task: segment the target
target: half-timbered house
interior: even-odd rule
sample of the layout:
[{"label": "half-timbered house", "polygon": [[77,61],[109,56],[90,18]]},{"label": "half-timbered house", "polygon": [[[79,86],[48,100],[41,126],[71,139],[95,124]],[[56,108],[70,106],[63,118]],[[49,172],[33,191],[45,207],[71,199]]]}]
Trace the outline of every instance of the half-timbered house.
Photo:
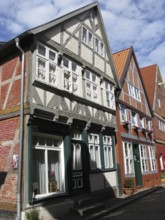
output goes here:
[{"label": "half-timbered house", "polygon": [[126,179],[131,178],[134,180],[134,192],[144,187],[151,187],[155,185],[159,184],[159,181],[157,169],[157,165],[154,142],[152,126],[152,114],[145,89],[143,83],[135,54],[132,47],[113,54],[113,56],[116,68],[121,85],[121,91],[117,95],[117,108],[116,112],[117,128],[117,141],[116,145],[117,149],[116,153],[117,159],[118,174],[119,186],[119,191],[121,195],[124,191],[124,184]]},{"label": "half-timbered house", "polygon": [[115,104],[115,89],[119,87],[119,83],[115,70],[109,45],[99,7],[98,1],[86,6],[38,27],[27,31],[1,46],[0,51],[0,91],[1,95],[0,106],[0,150],[1,154],[0,167],[1,182],[0,195],[0,208],[6,210],[17,210],[17,217],[28,208],[34,206],[40,207],[41,216],[45,219],[65,214],[73,205],[72,196],[79,194],[89,193],[104,190],[112,190],[116,192],[117,187],[115,159],[115,133],[116,129]]}]

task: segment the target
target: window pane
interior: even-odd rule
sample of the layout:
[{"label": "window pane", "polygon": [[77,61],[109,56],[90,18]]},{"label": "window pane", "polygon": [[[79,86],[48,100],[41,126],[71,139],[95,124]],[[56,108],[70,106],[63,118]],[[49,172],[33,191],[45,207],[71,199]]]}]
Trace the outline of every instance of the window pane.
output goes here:
[{"label": "window pane", "polygon": [[38,53],[44,56],[46,56],[46,48],[43,46],[39,44],[38,47]]},{"label": "window pane", "polygon": [[63,65],[68,68],[69,68],[69,60],[65,57],[63,57]]},{"label": "window pane", "polygon": [[33,191],[35,195],[37,194],[41,194],[46,193],[46,183],[45,179],[46,179],[45,167],[44,152],[46,151],[42,150],[38,150],[34,149],[33,152],[33,160],[34,164],[33,169]]},{"label": "window pane", "polygon": [[61,178],[61,167],[60,156],[60,152],[58,151],[48,151],[48,174],[49,188],[49,192],[53,192],[62,191]]},{"label": "window pane", "polygon": [[49,59],[53,61],[55,61],[56,53],[52,51],[49,51]]}]

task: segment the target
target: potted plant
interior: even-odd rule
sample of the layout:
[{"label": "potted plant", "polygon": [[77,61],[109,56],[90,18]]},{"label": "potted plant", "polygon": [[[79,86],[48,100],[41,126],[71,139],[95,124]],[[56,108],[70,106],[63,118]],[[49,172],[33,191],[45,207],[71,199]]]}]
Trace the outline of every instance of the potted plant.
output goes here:
[{"label": "potted plant", "polygon": [[162,172],[160,176],[161,182],[161,183],[165,184],[165,172],[163,174]]},{"label": "potted plant", "polygon": [[127,178],[125,181],[124,186],[124,190],[125,194],[130,195],[132,195],[134,191],[134,182],[133,178]]},{"label": "potted plant", "polygon": [[36,209],[32,209],[28,211],[25,213],[25,215],[27,220],[39,220],[39,211]]}]

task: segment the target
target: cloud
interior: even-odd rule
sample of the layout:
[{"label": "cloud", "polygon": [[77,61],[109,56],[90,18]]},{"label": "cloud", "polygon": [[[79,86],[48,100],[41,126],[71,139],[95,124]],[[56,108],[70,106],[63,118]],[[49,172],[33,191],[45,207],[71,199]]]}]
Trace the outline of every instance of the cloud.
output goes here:
[{"label": "cloud", "polygon": [[[160,66],[160,71],[165,72],[165,64],[163,60],[165,48],[165,42],[164,38],[165,28],[165,13],[164,15],[165,7],[165,1],[145,0],[138,0],[134,1],[130,0],[113,0],[109,1],[105,0],[99,0],[100,3],[102,16],[104,21],[112,52],[114,52],[133,46],[140,66],[149,65],[156,63]],[[0,0],[0,26],[1,32],[0,41],[7,41],[26,30],[42,24],[74,10],[95,1],[95,0],[44,0],[9,0]]]}]

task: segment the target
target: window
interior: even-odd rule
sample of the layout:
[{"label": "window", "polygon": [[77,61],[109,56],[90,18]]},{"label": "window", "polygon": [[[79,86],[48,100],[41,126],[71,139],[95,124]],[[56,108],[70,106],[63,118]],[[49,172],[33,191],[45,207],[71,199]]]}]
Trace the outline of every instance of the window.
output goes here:
[{"label": "window", "polygon": [[106,81],[105,80],[105,85],[106,99],[106,106],[107,106],[113,109],[115,108],[115,102],[114,89],[113,85]]},{"label": "window", "polygon": [[37,65],[36,70],[37,68],[36,75],[36,79],[49,84],[56,86],[57,79],[56,70],[57,52],[44,45],[39,43],[37,46]]},{"label": "window", "polygon": [[139,101],[141,101],[141,99],[140,90],[133,86],[132,84],[128,83],[128,85],[129,95],[135,99]]},{"label": "window", "polygon": [[151,171],[156,171],[157,170],[156,161],[155,149],[154,146],[148,146],[149,150],[150,161]]},{"label": "window", "polygon": [[145,120],[141,115],[140,118],[140,126],[141,130],[143,128],[145,128]]},{"label": "window", "polygon": [[127,121],[127,109],[123,106],[120,105],[120,121],[123,122]]},{"label": "window", "polygon": [[83,27],[82,28],[82,41],[90,47],[93,48],[93,35],[87,28]]},{"label": "window", "polygon": [[57,194],[61,193],[65,191],[64,182],[63,160],[63,143],[61,138],[59,137],[55,137],[40,135],[34,135],[33,138],[33,191],[35,195],[36,198],[42,197],[51,193],[55,193]]},{"label": "window", "polygon": [[99,135],[91,133],[91,134],[88,135],[89,152],[90,156],[90,166],[92,170],[101,168],[100,155],[100,150]]},{"label": "window", "polygon": [[161,102],[159,97],[157,101],[158,101],[158,107],[161,108]]},{"label": "window", "polygon": [[150,132],[152,129],[152,124],[151,120],[148,120],[147,118],[147,128]]},{"label": "window", "polygon": [[95,38],[95,42],[94,40],[95,44],[94,45],[95,47],[94,48],[97,53],[103,57],[104,57],[104,44],[97,38]]},{"label": "window", "polygon": [[134,174],[134,166],[133,155],[132,144],[128,142],[123,142],[124,159],[125,170],[125,174],[127,175],[131,175]]},{"label": "window", "polygon": [[164,166],[163,163],[164,165],[163,160],[163,155],[161,153],[159,158],[160,164],[160,169],[163,170],[164,170]]},{"label": "window", "polygon": [[85,74],[86,84],[86,98],[91,100],[93,101],[97,101],[98,99],[98,89],[99,79],[97,75],[87,70]]},{"label": "window", "polygon": [[148,161],[149,159],[147,153],[147,147],[144,145],[140,145],[140,153],[141,163],[141,167],[142,173],[148,172],[149,170]]},{"label": "window", "polygon": [[103,136],[103,144],[104,154],[104,158],[105,168],[112,168],[114,167],[113,152],[112,141],[112,137],[108,136]]},{"label": "window", "polygon": [[82,165],[81,150],[81,145],[78,143],[74,143],[72,144],[73,152],[73,170],[81,170],[82,169]]},{"label": "window", "polygon": [[138,117],[137,113],[133,112],[132,113],[132,126],[134,126],[138,127]]},{"label": "window", "polygon": [[68,91],[72,92],[76,94],[78,94],[78,82],[79,78],[78,71],[78,66],[77,64],[66,57],[64,55],[63,59],[64,73],[64,89]]}]

